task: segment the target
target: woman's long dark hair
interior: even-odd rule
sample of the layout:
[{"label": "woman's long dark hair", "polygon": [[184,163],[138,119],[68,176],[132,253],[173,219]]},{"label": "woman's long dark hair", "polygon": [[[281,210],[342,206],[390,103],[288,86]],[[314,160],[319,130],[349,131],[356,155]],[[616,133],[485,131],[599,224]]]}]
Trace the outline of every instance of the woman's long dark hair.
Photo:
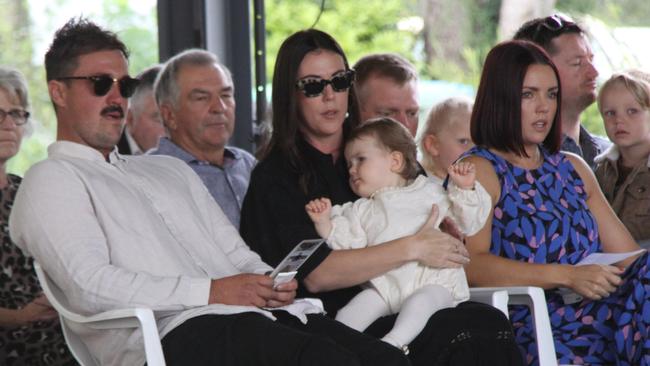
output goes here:
[{"label": "woman's long dark hair", "polygon": [[[341,56],[347,69],[349,69],[348,61],[342,49],[335,39],[326,33],[315,29],[308,29],[293,34],[284,41],[279,50],[276,61],[273,78],[272,91],[272,134],[267,146],[262,149],[261,161],[272,151],[278,150],[286,157],[287,161],[298,173],[300,177],[300,185],[304,192],[307,192],[308,183],[314,174],[311,165],[305,164],[305,160],[297,146],[299,139],[303,139],[299,126],[304,122],[300,112],[298,99],[296,95],[296,84],[299,67],[305,56],[310,52],[321,49],[333,52]],[[348,115],[343,127],[345,136],[350,129],[356,127],[359,120],[357,102],[353,86],[349,89],[348,102]]]}]

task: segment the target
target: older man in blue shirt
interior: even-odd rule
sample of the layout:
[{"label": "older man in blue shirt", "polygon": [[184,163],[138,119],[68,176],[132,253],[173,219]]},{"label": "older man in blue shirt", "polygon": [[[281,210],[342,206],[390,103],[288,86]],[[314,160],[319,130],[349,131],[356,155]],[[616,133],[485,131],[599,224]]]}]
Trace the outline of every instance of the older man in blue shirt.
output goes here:
[{"label": "older man in blue shirt", "polygon": [[174,156],[186,162],[199,176],[235,228],[239,228],[241,205],[247,189],[251,172],[256,162],[255,158],[244,150],[226,145],[234,130],[235,124],[235,110],[234,89],[231,75],[228,69],[222,65],[214,54],[201,49],[191,49],[174,56],[164,66],[155,84],[155,96],[164,122],[169,134],[169,138],[161,138],[158,148],[150,153]]}]

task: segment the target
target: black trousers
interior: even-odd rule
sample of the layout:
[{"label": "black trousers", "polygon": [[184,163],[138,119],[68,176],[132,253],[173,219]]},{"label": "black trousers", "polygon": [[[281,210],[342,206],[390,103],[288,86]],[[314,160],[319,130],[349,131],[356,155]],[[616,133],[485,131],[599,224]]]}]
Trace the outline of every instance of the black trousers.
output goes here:
[{"label": "black trousers", "polygon": [[191,319],[174,329],[162,339],[162,346],[167,365],[217,366],[298,365],[312,366],[329,365],[405,366],[410,365],[408,358],[398,349],[373,337],[358,332],[322,315],[309,315],[307,324],[303,324],[296,318],[283,311],[274,311],[277,321],[273,321],[260,314],[251,312],[229,315],[206,315]]},{"label": "black trousers", "polygon": [[[464,302],[454,308],[444,309],[437,312],[431,317],[423,330],[409,345],[410,352],[409,356],[413,366],[521,366],[525,365],[521,352],[515,342],[512,327],[509,320],[496,308],[483,304],[472,302]],[[396,315],[391,315],[380,319],[373,323],[364,333],[377,337],[383,337],[392,327],[395,321]]]}]

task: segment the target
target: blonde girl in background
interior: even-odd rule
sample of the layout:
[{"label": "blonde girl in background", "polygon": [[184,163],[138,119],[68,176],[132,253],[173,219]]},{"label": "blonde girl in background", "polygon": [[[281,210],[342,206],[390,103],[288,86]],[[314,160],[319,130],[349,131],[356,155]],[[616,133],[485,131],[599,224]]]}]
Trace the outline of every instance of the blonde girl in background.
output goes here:
[{"label": "blonde girl in background", "polygon": [[470,121],[473,104],[471,99],[463,97],[453,97],[445,100],[433,107],[427,118],[423,133],[420,139],[419,146],[422,153],[422,165],[429,176],[441,183],[447,175],[447,170],[460,155],[474,146],[470,133]]},{"label": "blonde girl in background", "polygon": [[637,242],[643,247],[650,248],[650,185],[650,74],[635,70],[615,74],[602,86],[598,98],[598,106],[602,116],[606,132],[613,145],[596,158],[597,167],[595,173],[601,188],[612,208]]}]

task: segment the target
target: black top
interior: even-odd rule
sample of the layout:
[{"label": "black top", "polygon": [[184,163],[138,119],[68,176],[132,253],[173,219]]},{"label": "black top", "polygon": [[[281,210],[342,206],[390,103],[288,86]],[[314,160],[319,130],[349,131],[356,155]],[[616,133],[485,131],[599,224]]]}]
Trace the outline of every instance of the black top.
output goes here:
[{"label": "black top", "polygon": [[[322,197],[328,197],[334,206],[359,199],[350,188],[348,181],[349,177],[345,159],[341,157],[335,163],[331,154],[323,154],[301,139],[297,146],[305,159],[304,164],[313,174],[308,184],[308,192],[304,193],[299,184],[299,175],[297,169],[291,166],[280,150],[273,150],[265,159],[258,163],[252,173],[247,193],[243,203],[241,215],[240,233],[251,249],[257,252],[265,262],[272,266],[277,265],[292,248],[302,240],[319,237],[311,220],[305,210],[305,206],[310,200]],[[315,294],[311,293],[301,283],[296,297],[317,297],[323,300],[326,310],[332,316],[359,291],[358,287]],[[298,279],[302,280],[326,258],[332,250],[327,247],[323,245],[299,270]]]}]

